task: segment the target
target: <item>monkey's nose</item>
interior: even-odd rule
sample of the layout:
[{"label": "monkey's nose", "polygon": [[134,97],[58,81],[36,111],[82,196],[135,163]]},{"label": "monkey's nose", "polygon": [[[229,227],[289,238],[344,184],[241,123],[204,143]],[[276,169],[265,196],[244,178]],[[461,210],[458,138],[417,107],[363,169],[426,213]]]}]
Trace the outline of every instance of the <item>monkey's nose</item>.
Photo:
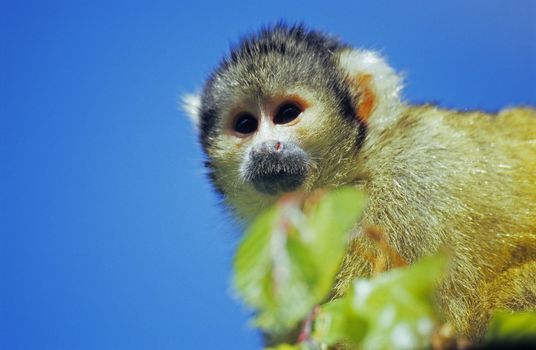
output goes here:
[{"label": "monkey's nose", "polygon": [[283,152],[287,153],[288,149],[287,146],[286,148],[283,142],[275,140],[267,140],[253,147],[251,153],[252,151],[251,156],[253,156],[261,154],[267,154],[274,153],[283,155]]},{"label": "monkey's nose", "polygon": [[288,192],[296,190],[303,182],[308,172],[308,168],[309,158],[306,152],[297,145],[291,142],[282,142],[275,140],[269,140],[254,146],[251,150],[245,168],[245,177],[247,181],[251,182],[258,191],[272,195],[282,192]]}]

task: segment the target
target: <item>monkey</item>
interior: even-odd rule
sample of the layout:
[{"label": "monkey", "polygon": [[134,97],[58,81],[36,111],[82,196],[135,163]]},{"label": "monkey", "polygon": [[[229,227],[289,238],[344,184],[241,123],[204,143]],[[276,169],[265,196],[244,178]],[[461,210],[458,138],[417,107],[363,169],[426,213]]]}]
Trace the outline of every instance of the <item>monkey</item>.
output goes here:
[{"label": "monkey", "polygon": [[208,176],[227,207],[239,221],[247,223],[285,194],[297,191],[308,193],[321,188],[333,189],[342,186],[355,186],[368,194],[368,204],[356,228],[333,288],[333,297],[342,297],[356,277],[371,276],[371,262],[363,257],[379,254],[374,245],[361,234],[367,227],[380,227],[389,245],[409,263],[447,248],[452,256],[449,268],[436,293],[440,310],[458,334],[475,342],[481,341],[493,310],[536,310],[536,110],[532,107],[508,108],[493,114],[477,111],[461,111],[441,108],[433,104],[413,105],[401,99],[402,78],[377,52],[352,47],[333,36],[304,26],[277,23],[245,37],[232,48],[206,80],[201,93],[183,96],[184,107],[197,129],[200,143],[205,153]]}]

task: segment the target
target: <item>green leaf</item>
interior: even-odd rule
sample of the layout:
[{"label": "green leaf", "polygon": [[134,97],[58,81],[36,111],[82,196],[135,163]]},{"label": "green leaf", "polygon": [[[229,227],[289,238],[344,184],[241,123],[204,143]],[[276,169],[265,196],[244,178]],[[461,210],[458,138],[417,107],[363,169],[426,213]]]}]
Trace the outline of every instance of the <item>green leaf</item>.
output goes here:
[{"label": "green leaf", "polygon": [[487,342],[499,342],[532,341],[536,341],[536,312],[530,311],[512,313],[507,311],[500,310],[495,312],[491,320],[485,337]]},{"label": "green leaf", "polygon": [[323,305],[315,321],[313,337],[318,343],[325,344],[329,346],[344,342],[351,343],[356,345],[361,342],[367,331],[368,326],[365,320],[355,313],[352,307],[350,298],[346,297],[329,302]]},{"label": "green leaf", "polygon": [[246,303],[254,307],[259,307],[268,304],[272,304],[274,300],[270,300],[270,276],[266,274],[271,268],[269,248],[270,230],[275,217],[275,210],[272,209],[267,211],[260,216],[249,229],[248,234],[238,249],[234,262],[234,281],[235,287],[240,293]]},{"label": "green leaf", "polygon": [[442,274],[445,264],[445,258],[441,256],[432,258],[426,258],[414,265],[385,272],[370,280],[359,279],[354,282],[351,294],[353,311],[365,320],[368,326],[367,331],[361,343],[362,347],[369,349],[412,349],[425,347],[429,344],[433,330],[438,323],[438,315],[432,297],[435,284]]},{"label": "green leaf", "polygon": [[260,216],[253,224],[248,231],[236,254],[234,265],[235,270],[234,281],[235,288],[246,303],[258,311],[256,322],[259,327],[277,332],[290,328],[298,321],[302,315],[308,312],[311,301],[307,299],[307,285],[305,275],[302,266],[311,265],[306,255],[296,251],[293,256],[289,256],[287,233],[277,227],[278,212],[272,208]]},{"label": "green leaf", "polygon": [[345,253],[352,227],[355,226],[366,204],[366,199],[363,193],[351,187],[345,187],[330,193],[321,201],[317,208],[310,213],[307,224],[310,230],[315,232],[308,245],[316,265],[316,283],[313,291],[315,298],[318,302],[322,301],[332,288],[334,278],[339,268]]},{"label": "green leaf", "polygon": [[350,188],[343,188],[327,194],[317,205],[311,204],[311,211],[303,212],[298,197],[280,203],[263,214],[255,221],[247,232],[237,252],[234,263],[234,285],[236,290],[246,303],[257,311],[256,323],[259,327],[275,333],[288,330],[305,317],[315,305],[324,300],[331,289],[336,273],[343,258],[351,228],[356,222],[365,203],[364,196],[357,190]]}]

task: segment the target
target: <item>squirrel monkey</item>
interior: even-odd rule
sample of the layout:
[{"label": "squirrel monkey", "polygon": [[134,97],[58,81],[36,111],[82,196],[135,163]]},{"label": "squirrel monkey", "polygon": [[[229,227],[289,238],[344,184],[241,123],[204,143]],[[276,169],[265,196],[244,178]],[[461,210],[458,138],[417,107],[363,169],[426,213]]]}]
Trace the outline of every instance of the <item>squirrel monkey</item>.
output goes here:
[{"label": "squirrel monkey", "polygon": [[[374,226],[382,229],[389,244],[407,261],[412,262],[446,248],[452,253],[451,266],[438,290],[438,302],[443,313],[459,334],[476,341],[482,337],[491,313],[495,309],[536,310],[536,110],[531,108],[512,108],[492,115],[476,111],[464,112],[442,109],[432,105],[409,105],[400,99],[401,77],[376,53],[353,48],[330,36],[303,27],[278,24],[243,39],[219,65],[207,80],[201,94],[184,96],[184,107],[199,130],[199,139],[207,157],[206,165],[215,188],[236,216],[247,222],[285,193],[295,191],[311,192],[316,189],[352,185],[363,189],[369,196],[368,206],[358,225],[358,231]],[[357,232],[349,248],[333,289],[334,296],[343,294],[354,278],[371,274],[371,262],[363,257],[378,254],[373,244]]]}]

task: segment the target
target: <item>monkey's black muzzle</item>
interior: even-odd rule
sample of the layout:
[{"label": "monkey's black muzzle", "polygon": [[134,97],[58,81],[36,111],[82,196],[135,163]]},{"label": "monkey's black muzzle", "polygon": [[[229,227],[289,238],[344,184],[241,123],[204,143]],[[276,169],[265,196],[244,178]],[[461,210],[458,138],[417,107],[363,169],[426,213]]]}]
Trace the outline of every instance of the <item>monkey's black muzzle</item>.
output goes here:
[{"label": "monkey's black muzzle", "polygon": [[256,145],[251,149],[245,169],[245,178],[260,192],[271,195],[275,195],[282,192],[290,192],[296,190],[305,180],[308,170],[309,156],[300,147],[291,142],[282,142],[271,140]]}]

